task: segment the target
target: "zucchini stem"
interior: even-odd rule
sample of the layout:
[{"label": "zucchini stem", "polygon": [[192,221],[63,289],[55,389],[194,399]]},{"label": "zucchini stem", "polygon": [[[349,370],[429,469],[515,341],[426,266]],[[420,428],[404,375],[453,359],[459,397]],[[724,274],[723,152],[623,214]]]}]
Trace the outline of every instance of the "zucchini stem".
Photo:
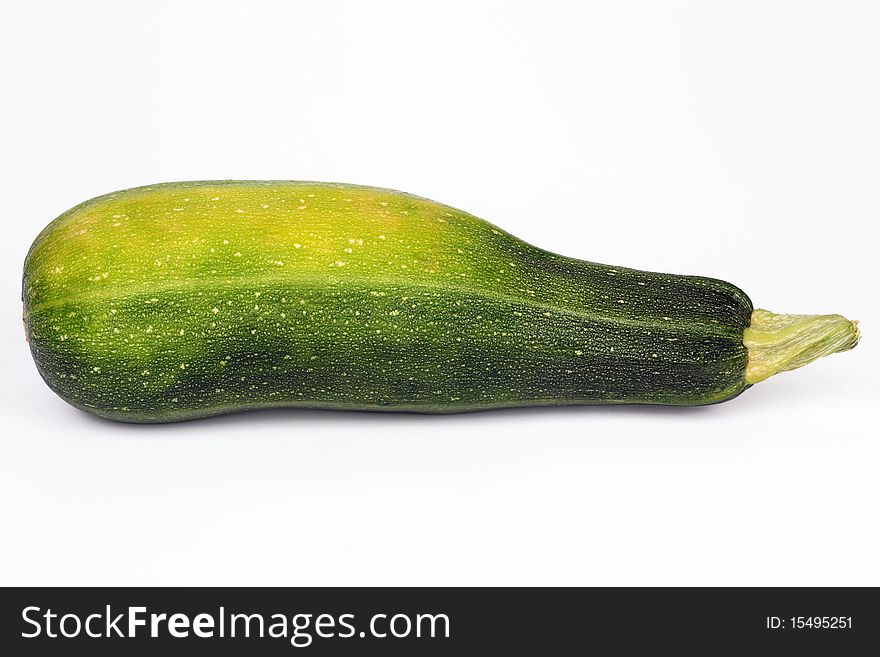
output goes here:
[{"label": "zucchini stem", "polygon": [[752,312],[750,326],[744,330],[743,341],[748,351],[748,363],[745,374],[745,382],[752,385],[775,374],[796,369],[824,356],[852,349],[859,341],[858,323],[847,319],[840,315],[811,315],[777,314],[761,309],[757,309]]}]

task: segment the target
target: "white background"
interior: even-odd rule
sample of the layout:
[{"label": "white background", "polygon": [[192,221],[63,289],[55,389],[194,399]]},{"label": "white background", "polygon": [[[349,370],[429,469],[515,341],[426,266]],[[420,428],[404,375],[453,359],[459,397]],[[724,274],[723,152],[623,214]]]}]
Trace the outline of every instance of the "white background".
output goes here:
[{"label": "white background", "polygon": [[[877,224],[880,212],[880,5],[870,2],[305,2],[3,2],[0,22],[2,270],[2,376],[0,380],[0,584],[441,585],[703,585],[880,585],[878,382]],[[259,412],[166,426],[131,426],[93,419],[57,399],[39,378],[23,338],[20,320],[20,271],[28,246],[44,224],[78,202],[112,190],[162,181],[236,178],[346,181],[401,189],[469,210],[542,247],[585,259],[649,269],[716,276],[740,285],[758,305],[780,312],[837,312],[862,320],[864,341],[856,350],[771,379],[724,405],[694,409],[598,407],[507,411],[444,417],[305,411]]]}]

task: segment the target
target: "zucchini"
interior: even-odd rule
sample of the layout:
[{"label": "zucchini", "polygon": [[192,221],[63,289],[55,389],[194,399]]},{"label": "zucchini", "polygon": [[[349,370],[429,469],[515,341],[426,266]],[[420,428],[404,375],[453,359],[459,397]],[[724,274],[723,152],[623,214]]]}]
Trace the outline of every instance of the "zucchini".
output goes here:
[{"label": "zucchini", "polygon": [[167,422],[248,409],[285,406],[429,412],[454,412],[514,406],[607,403],[698,405],[727,401],[762,379],[857,344],[857,325],[840,316],[777,315],[756,309],[739,287],[711,278],[653,273],[582,261],[538,249],[465,212],[405,193],[361,186],[322,183],[210,181],[160,184],[116,192],[87,201],[58,217],[36,238],[24,265],[23,296],[26,333],[37,368],[49,387],[70,404],[103,417],[132,422]]}]

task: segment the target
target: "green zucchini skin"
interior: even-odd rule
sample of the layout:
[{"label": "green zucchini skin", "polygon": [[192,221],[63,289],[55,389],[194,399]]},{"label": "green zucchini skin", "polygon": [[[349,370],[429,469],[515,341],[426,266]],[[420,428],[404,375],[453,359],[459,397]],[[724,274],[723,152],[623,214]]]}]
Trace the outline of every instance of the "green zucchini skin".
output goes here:
[{"label": "green zucchini skin", "polygon": [[23,287],[26,334],[39,372],[53,391],[76,407],[107,418],[132,422],[166,422],[267,407],[301,407],[446,413],[515,406],[614,403],[693,405],[721,402],[742,393],[748,356],[742,337],[754,308],[741,289],[717,279],[646,272],[577,260],[538,249],[465,212],[401,192],[351,185],[305,182],[208,181],[172,183],[135,188],[92,199],[61,215],[38,236],[25,261]]}]

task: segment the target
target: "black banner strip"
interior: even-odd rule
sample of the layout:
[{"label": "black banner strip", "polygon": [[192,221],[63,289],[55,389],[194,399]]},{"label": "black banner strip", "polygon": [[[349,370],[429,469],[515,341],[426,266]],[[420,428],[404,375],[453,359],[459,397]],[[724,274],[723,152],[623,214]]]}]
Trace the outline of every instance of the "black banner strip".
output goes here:
[{"label": "black banner strip", "polygon": [[276,655],[293,654],[330,655],[569,654],[599,650],[604,654],[711,654],[747,651],[751,654],[865,654],[880,647],[880,606],[876,589],[864,588],[648,588],[154,588],[6,588],[0,594],[0,649],[7,655],[67,654],[69,650],[84,650],[90,655]]}]

